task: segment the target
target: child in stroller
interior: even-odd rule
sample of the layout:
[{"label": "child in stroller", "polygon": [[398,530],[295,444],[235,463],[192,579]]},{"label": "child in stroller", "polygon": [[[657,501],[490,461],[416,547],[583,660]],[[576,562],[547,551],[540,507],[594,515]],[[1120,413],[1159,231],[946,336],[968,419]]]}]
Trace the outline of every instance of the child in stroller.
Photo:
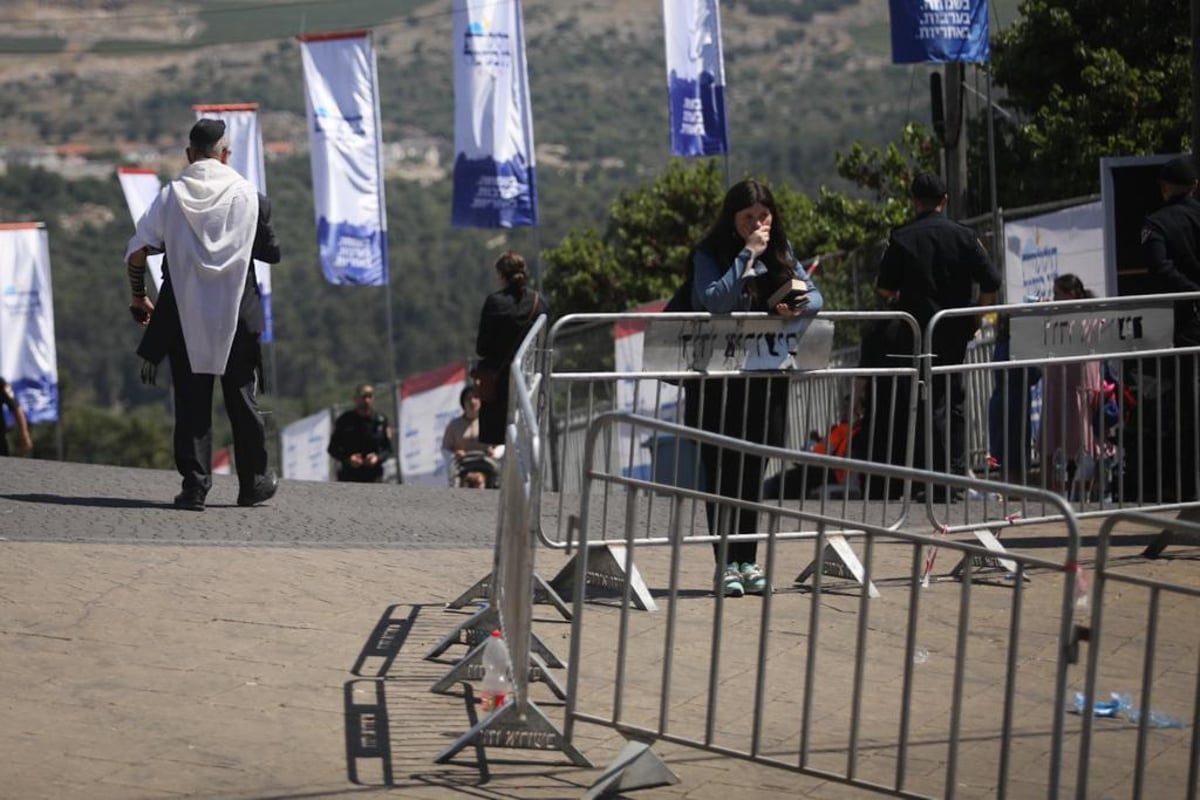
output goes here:
[{"label": "child in stroller", "polygon": [[442,446],[451,455],[448,473],[449,482],[452,487],[483,488],[499,488],[499,473],[498,460],[501,456],[502,447],[494,447],[481,443],[478,438],[480,400],[474,386],[469,385],[460,392],[460,404],[463,413],[448,424],[444,432]]},{"label": "child in stroller", "polygon": [[455,488],[487,488],[494,489],[499,488],[499,469],[496,459],[487,453],[480,451],[474,451],[455,456],[452,460],[450,471],[450,478],[451,486]]}]

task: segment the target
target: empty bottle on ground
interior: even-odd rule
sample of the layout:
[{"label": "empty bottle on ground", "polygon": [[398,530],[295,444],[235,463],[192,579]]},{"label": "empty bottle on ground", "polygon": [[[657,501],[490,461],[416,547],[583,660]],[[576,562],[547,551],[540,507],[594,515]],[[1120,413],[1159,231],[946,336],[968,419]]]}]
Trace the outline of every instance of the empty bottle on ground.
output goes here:
[{"label": "empty bottle on ground", "polygon": [[500,630],[494,630],[484,646],[482,657],[484,673],[480,689],[483,711],[489,713],[505,703],[511,690],[511,663],[508,650]]}]

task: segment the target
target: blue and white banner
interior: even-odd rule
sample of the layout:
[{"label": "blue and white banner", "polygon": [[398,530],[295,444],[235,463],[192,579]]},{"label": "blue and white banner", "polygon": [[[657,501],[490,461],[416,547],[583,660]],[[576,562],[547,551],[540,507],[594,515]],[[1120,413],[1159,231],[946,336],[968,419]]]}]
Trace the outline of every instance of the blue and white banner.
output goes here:
[{"label": "blue and white banner", "polygon": [[708,156],[728,153],[727,123],[724,92],[725,85],[718,0],[663,0],[669,105],[671,153],[678,156]]},{"label": "blue and white banner", "polygon": [[302,36],[300,40],[306,88],[306,106],[310,137],[310,153],[320,261],[328,282],[339,285],[380,286],[388,285],[387,238],[378,108],[376,57],[367,32],[358,31],[334,34]]},{"label": "blue and white banner", "polygon": [[[197,118],[215,118],[226,122],[226,134],[230,142],[229,164],[262,194],[266,195],[266,187],[263,143],[257,115],[258,103],[193,105]],[[254,260],[255,274],[262,301],[265,320],[265,325],[261,340],[267,342],[273,341],[273,318],[271,302],[271,273],[269,264]]]},{"label": "blue and white banner", "polygon": [[[154,169],[127,167],[118,167],[117,172],[118,179],[135,226],[138,221],[160,193],[162,185]],[[163,254],[147,255],[147,268],[151,275],[156,290],[161,290]]]},{"label": "blue and white banner", "polygon": [[987,63],[990,59],[988,0],[889,0],[891,23],[892,63],[950,62]]},{"label": "blue and white banner", "polygon": [[437,369],[406,378],[401,382],[399,422],[400,457],[401,473],[405,484],[411,486],[446,487],[450,479],[448,454],[441,447],[447,425],[462,414],[458,396],[466,385],[466,366],[461,362],[456,362]]},{"label": "blue and white banner", "polygon": [[1005,303],[1048,301],[1053,299],[1053,283],[1061,274],[1072,273],[1079,277],[1085,287],[1097,297],[1116,295],[1115,276],[1110,280],[1106,273],[1104,254],[1103,203],[1095,202],[1016,221],[1006,221],[1004,225],[1005,243]]},{"label": "blue and white banner", "polygon": [[459,227],[503,228],[538,225],[536,170],[523,33],[522,9],[519,0],[454,0],[455,128],[455,157],[452,225]]},{"label": "blue and white banner", "polygon": [[30,424],[59,421],[58,380],[50,263],[47,232],[41,223],[0,224],[0,373],[11,385]]},{"label": "blue and white banner", "polygon": [[330,458],[326,452],[332,432],[332,416],[330,410],[326,409],[287,425],[281,432],[283,478],[291,480],[326,481],[330,480]]}]

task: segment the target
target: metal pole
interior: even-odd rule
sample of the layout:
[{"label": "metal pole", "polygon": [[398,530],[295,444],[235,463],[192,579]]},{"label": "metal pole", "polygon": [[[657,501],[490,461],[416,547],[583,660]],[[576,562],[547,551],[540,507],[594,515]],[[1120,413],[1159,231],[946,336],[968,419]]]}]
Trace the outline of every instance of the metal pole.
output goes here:
[{"label": "metal pole", "polygon": [[[384,177],[382,165],[382,154],[377,153],[376,164],[377,182],[379,194],[379,224],[382,238],[381,251],[385,279],[384,286],[388,363],[390,380],[392,385],[393,414],[393,455],[396,460],[396,469],[397,483],[403,483],[400,454],[401,449],[395,439],[399,429],[400,402],[399,397],[399,384],[396,377],[396,362],[393,326],[386,212],[385,205]],[[376,136],[380,144],[382,139],[378,73],[375,52],[372,45],[371,56],[371,67],[374,90],[373,112]]]},{"label": "metal pole", "polygon": [[966,149],[962,134],[965,127],[965,121],[963,97],[963,87],[965,79],[965,66],[961,63],[947,63],[945,75],[946,139],[945,143],[946,155],[946,181],[948,192],[947,216],[952,219],[958,219],[966,215],[966,192],[967,186]]},{"label": "metal pole", "polygon": [[[989,167],[990,201],[992,212],[992,252],[993,264],[1004,274],[1004,242],[1002,224],[1002,215],[998,200],[994,115],[992,96],[993,83],[989,64],[985,69],[986,81],[988,163]],[[1001,281],[1001,302],[1008,302],[1004,298],[1006,283]]]}]

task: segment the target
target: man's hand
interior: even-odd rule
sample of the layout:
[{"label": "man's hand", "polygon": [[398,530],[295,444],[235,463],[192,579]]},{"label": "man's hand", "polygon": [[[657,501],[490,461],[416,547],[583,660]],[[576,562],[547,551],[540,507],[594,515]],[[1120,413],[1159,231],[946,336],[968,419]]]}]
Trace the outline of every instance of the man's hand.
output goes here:
[{"label": "man's hand", "polygon": [[144,295],[140,296],[132,294],[130,302],[129,309],[134,321],[143,327],[148,325],[155,306],[148,296]]},{"label": "man's hand", "polygon": [[28,456],[32,453],[33,447],[33,442],[27,430],[23,435],[19,437],[17,447],[16,449],[19,456]]},{"label": "man's hand", "polygon": [[380,463],[380,461],[377,453],[372,452],[365,455],[364,460],[365,464],[370,467],[374,467]]},{"label": "man's hand", "polygon": [[358,453],[352,453],[347,459],[347,463],[354,468],[358,468],[362,466],[364,462],[363,454]]}]

